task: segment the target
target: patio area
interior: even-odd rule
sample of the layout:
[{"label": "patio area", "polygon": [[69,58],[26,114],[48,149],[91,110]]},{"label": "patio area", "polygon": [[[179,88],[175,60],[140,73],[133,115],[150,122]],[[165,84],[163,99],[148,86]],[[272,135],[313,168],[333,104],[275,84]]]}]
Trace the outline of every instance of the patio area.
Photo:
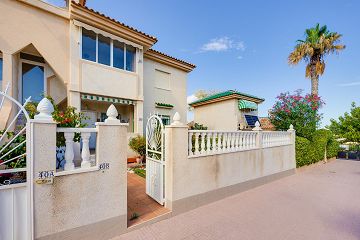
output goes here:
[{"label": "patio area", "polygon": [[[128,205],[128,227],[143,223],[154,218],[162,215],[166,213],[171,212],[169,210],[159,204],[154,200],[146,194],[146,183],[145,178],[139,176],[133,173],[127,173],[128,187],[128,201],[127,199]],[[134,218],[135,213],[138,217]]]},{"label": "patio area", "polygon": [[360,161],[336,160],[325,164],[320,163],[316,165],[300,169],[297,174],[264,185],[250,190],[201,207],[177,216],[156,223],[117,237],[112,240],[151,239],[187,239],[205,239],[209,240],[222,239],[273,240],[288,239],[298,240],[305,239],[330,239],[355,240],[360,239],[360,207],[359,203],[360,193],[359,185],[360,181]]}]

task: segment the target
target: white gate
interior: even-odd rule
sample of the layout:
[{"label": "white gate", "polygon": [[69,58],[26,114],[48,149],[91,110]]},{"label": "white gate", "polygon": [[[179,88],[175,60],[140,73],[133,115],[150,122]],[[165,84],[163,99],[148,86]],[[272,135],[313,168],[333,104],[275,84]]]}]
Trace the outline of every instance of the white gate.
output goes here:
[{"label": "white gate", "polygon": [[163,205],[165,196],[164,185],[165,187],[164,180],[165,165],[164,152],[164,126],[160,117],[156,115],[152,115],[147,121],[146,132],[146,193],[155,200],[159,203]]},{"label": "white gate", "polygon": [[33,239],[32,203],[31,184],[30,179],[31,175],[30,166],[31,168],[30,139],[29,115],[24,107],[30,100],[30,96],[23,105],[14,99],[6,94],[7,89],[3,92],[0,91],[0,240],[29,240]]}]

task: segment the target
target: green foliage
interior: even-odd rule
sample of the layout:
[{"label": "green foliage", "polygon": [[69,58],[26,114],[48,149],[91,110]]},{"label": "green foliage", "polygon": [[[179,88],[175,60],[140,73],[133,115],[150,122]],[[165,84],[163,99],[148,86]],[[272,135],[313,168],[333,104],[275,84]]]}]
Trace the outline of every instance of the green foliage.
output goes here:
[{"label": "green foliage", "polygon": [[296,136],[296,142],[295,146],[296,156],[296,163],[297,167],[299,167],[311,164],[314,157],[312,156],[313,152],[313,148],[311,146],[311,142],[307,139],[302,137]]},{"label": "green foliage", "polygon": [[333,137],[335,136],[332,136],[331,140],[330,138],[327,144],[327,158],[331,158],[336,157],[338,153],[340,150],[339,142]]},{"label": "green foliage", "polygon": [[[67,108],[63,111],[61,111],[57,105],[55,103],[51,96],[46,96],[50,101],[54,107],[54,111],[52,114],[53,119],[57,122],[57,127],[62,127],[81,128],[86,127],[86,125],[83,121],[87,118],[86,117],[83,113],[79,112],[76,112],[76,108],[75,107],[67,106]],[[30,118],[34,118],[37,112],[36,108],[38,104],[37,102],[29,102],[25,107],[28,113]],[[64,146],[65,146],[65,140],[64,133],[57,133],[57,147]],[[75,133],[74,139],[75,143],[80,141],[80,133]]]},{"label": "green foliage", "polygon": [[339,117],[338,121],[331,119],[331,125],[326,127],[334,132],[338,137],[347,139],[345,140],[347,141],[360,143],[360,107],[356,105],[354,101],[351,106],[351,108],[350,113],[346,112],[345,111],[344,115]]},{"label": "green foliage", "polygon": [[130,169],[137,175],[143,178],[146,178],[146,170],[142,167],[135,167]]},{"label": "green foliage", "polygon": [[297,65],[300,61],[304,60],[307,65],[306,66],[305,76],[311,79],[312,83],[312,87],[311,91],[313,95],[318,95],[318,82],[319,76],[323,74],[325,70],[325,56],[335,53],[339,53],[341,50],[345,49],[345,45],[339,44],[341,39],[342,35],[336,32],[331,32],[328,30],[326,25],[320,27],[320,25],[318,24],[314,27],[305,30],[305,40],[298,40],[296,45],[294,49],[290,54],[288,58],[288,63],[291,65]]},{"label": "green foliage", "polygon": [[[0,148],[2,151],[1,155],[4,156],[0,161],[0,162],[4,162],[13,158],[21,155],[26,153],[26,143],[24,143],[19,147],[14,150],[12,149],[15,147],[26,140],[26,136],[25,133],[23,133],[16,137],[9,146],[3,149],[4,146],[1,146]],[[11,161],[5,164],[7,168],[21,168],[26,167],[26,156],[24,156],[17,159],[18,160]],[[11,140],[16,134],[17,133],[11,132],[7,132],[7,139]],[[1,131],[0,132],[0,136],[4,135],[5,130]],[[5,154],[10,153],[7,155]]]},{"label": "green foliage", "polygon": [[194,123],[194,125],[189,128],[192,130],[206,130],[209,128],[207,127],[203,125],[204,124]]},{"label": "green foliage", "polygon": [[134,214],[133,212],[130,218],[130,221],[137,219],[140,215],[138,213],[134,212]]},{"label": "green foliage", "polygon": [[282,93],[277,97],[277,100],[272,108],[269,112],[269,118],[272,124],[275,126],[276,130],[287,130],[292,123],[296,131],[297,136],[304,137],[310,139],[318,126],[320,125],[321,116],[318,112],[319,108],[325,103],[318,96],[309,94],[302,96],[302,90],[297,90],[293,95],[288,92]]},{"label": "green foliage", "polygon": [[325,149],[326,151],[326,158],[331,158],[336,156],[338,152],[339,148],[339,143],[336,141],[332,132],[325,129],[321,129],[314,132],[312,139],[307,139],[303,137],[297,136],[296,139],[295,150],[296,148],[296,161],[297,167],[299,167],[307,165],[312,164],[325,159]]},{"label": "green foliage", "polygon": [[129,144],[130,148],[141,156],[145,156],[146,152],[146,142],[145,137],[141,136],[137,136],[135,137],[130,139]]},{"label": "green foliage", "polygon": [[358,144],[351,144],[349,147],[349,151],[360,151],[360,145]]}]

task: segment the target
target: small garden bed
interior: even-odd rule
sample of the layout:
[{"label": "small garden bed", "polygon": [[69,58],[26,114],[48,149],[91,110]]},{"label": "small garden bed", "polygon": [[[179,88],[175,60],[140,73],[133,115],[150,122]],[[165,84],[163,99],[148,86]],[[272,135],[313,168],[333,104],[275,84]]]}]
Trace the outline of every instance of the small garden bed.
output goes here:
[{"label": "small garden bed", "polygon": [[128,168],[128,172],[133,173],[143,178],[146,178],[146,170],[145,165],[138,165]]}]

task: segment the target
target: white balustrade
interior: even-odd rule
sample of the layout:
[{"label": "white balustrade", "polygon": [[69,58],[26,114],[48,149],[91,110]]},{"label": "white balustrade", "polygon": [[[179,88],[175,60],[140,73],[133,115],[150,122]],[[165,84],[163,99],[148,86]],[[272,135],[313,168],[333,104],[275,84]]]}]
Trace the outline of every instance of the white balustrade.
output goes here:
[{"label": "white balustrade", "polygon": [[65,155],[65,161],[64,170],[66,171],[73,170],[75,169],[74,158],[74,146],[73,148],[74,142],[73,140],[74,136],[74,132],[64,132],[65,142],[66,146]]},{"label": "white balustrade", "polygon": [[[91,158],[92,158],[90,150],[90,139],[92,134],[97,132],[97,128],[57,128],[57,133],[63,133],[65,138],[65,150],[64,159],[65,157],[64,171],[70,171],[74,170],[78,168],[88,168],[92,167]],[[76,133],[80,134],[80,143],[82,143],[81,156],[80,154],[81,159],[75,159],[76,153],[75,155],[75,151],[74,144],[75,146],[74,138]],[[76,160],[80,160],[82,162],[78,166],[74,165]]]},{"label": "white balustrade", "polygon": [[227,153],[257,149],[261,147],[264,148],[273,147],[292,144],[291,139],[291,132],[281,131],[262,131],[260,127],[259,130],[249,131],[237,131],[233,132],[223,131],[201,130],[189,130],[188,135],[189,146],[188,155],[190,157],[194,157]]}]

